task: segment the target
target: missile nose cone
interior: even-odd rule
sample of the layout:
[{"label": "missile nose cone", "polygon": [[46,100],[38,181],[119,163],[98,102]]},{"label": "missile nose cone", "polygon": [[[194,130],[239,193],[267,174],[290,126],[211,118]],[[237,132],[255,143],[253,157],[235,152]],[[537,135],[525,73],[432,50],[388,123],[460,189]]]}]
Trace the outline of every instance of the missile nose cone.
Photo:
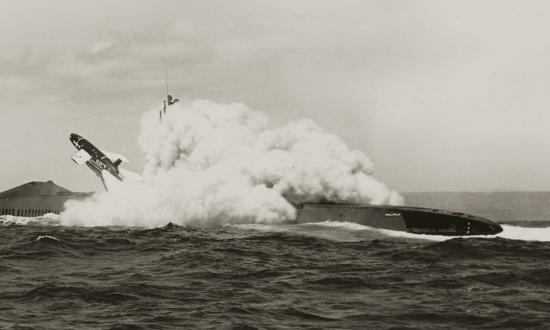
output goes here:
[{"label": "missile nose cone", "polygon": [[78,148],[79,148],[79,142],[81,138],[79,135],[73,133],[71,134],[70,135],[70,140],[73,145]]}]

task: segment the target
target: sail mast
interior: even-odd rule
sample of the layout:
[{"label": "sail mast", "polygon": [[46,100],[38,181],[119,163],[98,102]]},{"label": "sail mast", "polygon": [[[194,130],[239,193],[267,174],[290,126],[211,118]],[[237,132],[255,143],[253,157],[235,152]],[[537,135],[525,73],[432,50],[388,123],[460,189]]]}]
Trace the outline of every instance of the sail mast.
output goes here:
[{"label": "sail mast", "polygon": [[168,98],[169,93],[168,82],[168,78],[167,69],[165,65],[165,76],[166,92],[166,97]]}]

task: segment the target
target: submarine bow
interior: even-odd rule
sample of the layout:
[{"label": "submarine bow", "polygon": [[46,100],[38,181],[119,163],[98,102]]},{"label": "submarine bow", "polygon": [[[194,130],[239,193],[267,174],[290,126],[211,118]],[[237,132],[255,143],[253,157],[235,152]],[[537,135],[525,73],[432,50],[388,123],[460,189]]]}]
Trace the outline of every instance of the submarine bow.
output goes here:
[{"label": "submarine bow", "polygon": [[455,236],[486,235],[493,235],[502,232],[502,227],[493,221],[485,218],[468,214],[437,209],[418,207],[359,204],[306,203],[299,206],[296,223],[307,223],[322,222],[328,220],[333,221],[352,222],[371,227],[420,234]]}]

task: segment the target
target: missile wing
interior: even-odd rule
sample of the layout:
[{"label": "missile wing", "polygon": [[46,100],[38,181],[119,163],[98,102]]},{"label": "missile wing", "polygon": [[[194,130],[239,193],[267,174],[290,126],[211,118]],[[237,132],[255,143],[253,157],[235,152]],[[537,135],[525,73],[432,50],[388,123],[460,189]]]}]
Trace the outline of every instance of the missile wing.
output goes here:
[{"label": "missile wing", "polygon": [[79,166],[84,164],[92,158],[92,156],[87,152],[83,149],[81,149],[77,151],[71,158],[75,163],[79,165]]}]

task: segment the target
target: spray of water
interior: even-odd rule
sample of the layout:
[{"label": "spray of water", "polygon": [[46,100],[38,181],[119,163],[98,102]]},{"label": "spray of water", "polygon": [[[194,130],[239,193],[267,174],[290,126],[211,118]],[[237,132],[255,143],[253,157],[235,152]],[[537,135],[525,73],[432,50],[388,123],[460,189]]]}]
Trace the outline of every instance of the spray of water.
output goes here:
[{"label": "spray of water", "polygon": [[[507,225],[502,225],[503,231],[496,235],[483,235],[461,236],[450,236],[436,235],[418,234],[370,227],[361,225],[356,223],[348,222],[324,221],[324,222],[305,224],[301,226],[321,226],[349,231],[363,231],[376,232],[388,237],[392,237],[410,239],[416,239],[439,242],[457,238],[458,237],[466,239],[483,238],[502,238],[516,240],[550,242],[550,227],[526,227]],[[263,225],[255,225],[251,228],[261,230]],[[288,227],[281,230],[291,231]],[[264,227],[271,230],[271,227]]]},{"label": "spray of water", "polygon": [[311,120],[304,119],[291,122],[281,127],[269,128],[269,119],[264,113],[252,110],[240,103],[222,104],[202,100],[172,105],[160,121],[158,109],[143,114],[138,142],[144,153],[146,163],[142,180],[131,180],[107,192],[97,193],[85,201],[68,201],[60,222],[65,225],[116,225],[153,227],[165,225],[169,222],[194,225],[216,225],[232,223],[253,223],[276,224],[293,219],[296,215],[294,204],[318,201],[401,204],[401,196],[373,177],[373,164],[362,152],[352,150],[337,136],[326,132]]}]

